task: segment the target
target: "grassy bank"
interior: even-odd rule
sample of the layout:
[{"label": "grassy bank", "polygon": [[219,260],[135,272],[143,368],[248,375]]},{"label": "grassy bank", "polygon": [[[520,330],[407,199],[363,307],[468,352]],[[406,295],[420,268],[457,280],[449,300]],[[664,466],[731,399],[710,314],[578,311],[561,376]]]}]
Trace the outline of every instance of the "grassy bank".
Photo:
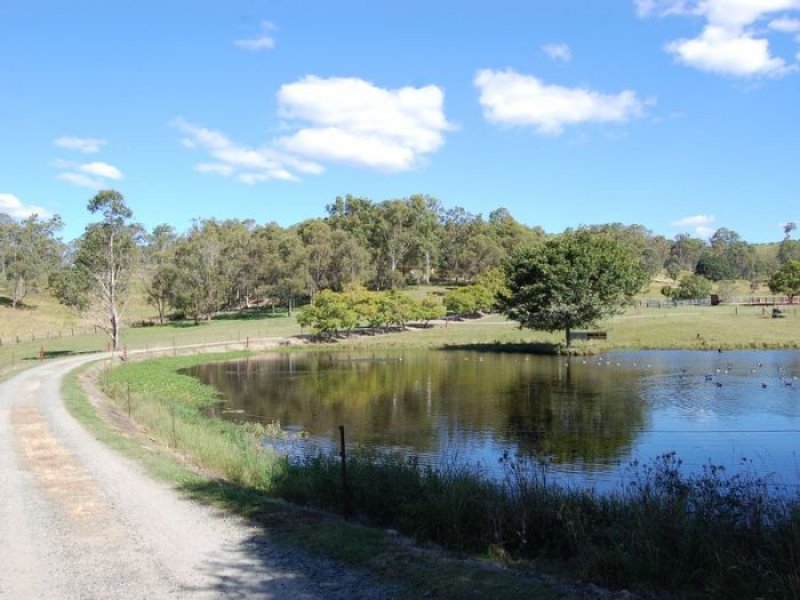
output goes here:
[{"label": "grassy bank", "polygon": [[[397,599],[429,596],[446,599],[479,599],[500,595],[511,600],[534,597],[546,600],[579,596],[579,588],[554,583],[552,578],[497,569],[489,563],[464,560],[435,550],[415,546],[397,534],[342,520],[328,513],[312,512],[281,501],[275,486],[286,478],[286,461],[260,448],[259,442],[264,435],[280,435],[279,431],[239,426],[207,416],[216,399],[212,389],[176,371],[201,362],[242,357],[241,351],[214,355],[170,357],[106,369],[106,365],[94,364],[95,373],[76,372],[66,379],[63,391],[68,409],[101,441],[144,465],[153,475],[172,484],[181,492],[194,500],[219,506],[260,523],[273,540],[364,569],[397,585]],[[87,396],[94,388],[89,382],[96,381],[107,394],[113,414],[100,417],[105,400],[91,402]]]},{"label": "grassy bank", "polygon": [[[771,496],[764,481],[740,476],[729,476],[712,465],[700,476],[685,476],[675,455],[665,455],[652,464],[641,466],[632,484],[612,497],[560,488],[548,483],[546,471],[536,465],[504,459],[505,478],[500,481],[486,479],[480,472],[463,468],[430,469],[394,455],[357,454],[348,459],[349,493],[343,492],[338,456],[316,456],[301,464],[290,464],[260,448],[259,438],[280,432],[235,425],[205,416],[216,399],[211,388],[175,371],[190,365],[231,356],[173,357],[118,366],[100,378],[123,412],[127,411],[129,389],[132,418],[153,437],[226,481],[225,486],[192,483],[192,493],[219,493],[238,509],[249,514],[262,510],[266,496],[333,511],[352,510],[359,521],[398,530],[419,540],[431,541],[452,550],[516,565],[543,564],[612,587],[667,590],[682,595],[762,597],[800,597],[800,503]],[[340,523],[318,536],[318,528],[294,529],[290,536],[295,542],[341,554],[345,560],[380,570],[374,562],[370,544],[392,547],[383,534]]]}]

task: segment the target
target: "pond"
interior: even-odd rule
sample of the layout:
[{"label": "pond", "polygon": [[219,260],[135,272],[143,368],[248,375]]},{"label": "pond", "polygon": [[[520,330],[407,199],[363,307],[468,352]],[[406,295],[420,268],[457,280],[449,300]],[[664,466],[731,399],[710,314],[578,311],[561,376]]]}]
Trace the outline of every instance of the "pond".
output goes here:
[{"label": "pond", "polygon": [[566,484],[611,490],[631,475],[631,461],[647,462],[665,452],[675,451],[688,471],[698,471],[708,464],[723,465],[729,473],[745,471],[793,489],[800,480],[800,463],[796,452],[800,422],[800,353],[791,351],[744,351],[728,352],[660,351],[617,352],[591,357],[548,357],[519,354],[441,351],[293,353],[195,367],[189,372],[220,390],[226,401],[222,413],[230,419],[280,423],[284,429],[308,432],[310,438],[289,449],[295,453],[337,448],[339,425],[345,425],[348,445],[398,450],[419,457],[420,462],[438,464],[446,460],[477,465],[491,475],[500,472],[499,460],[504,454],[546,461],[548,476]]}]

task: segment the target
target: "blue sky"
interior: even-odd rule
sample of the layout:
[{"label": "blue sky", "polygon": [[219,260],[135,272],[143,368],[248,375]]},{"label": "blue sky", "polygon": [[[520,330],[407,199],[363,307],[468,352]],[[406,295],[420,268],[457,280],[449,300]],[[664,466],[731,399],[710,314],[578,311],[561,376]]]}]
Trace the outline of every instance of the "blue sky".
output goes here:
[{"label": "blue sky", "polygon": [[85,205],[98,189],[113,187],[124,194],[137,219],[150,228],[165,221],[184,231],[194,218],[245,218],[288,225],[325,214],[325,205],[348,193],[379,201],[424,192],[483,216],[503,205],[521,222],[555,232],[577,225],[610,222],[637,223],[669,237],[685,231],[705,238],[719,226],[734,229],[750,242],[779,241],[783,222],[800,220],[800,0],[500,0],[488,1],[188,0],[3,0],[0,4],[0,210],[21,218],[32,210],[62,215],[66,240],[76,237],[91,218]]}]

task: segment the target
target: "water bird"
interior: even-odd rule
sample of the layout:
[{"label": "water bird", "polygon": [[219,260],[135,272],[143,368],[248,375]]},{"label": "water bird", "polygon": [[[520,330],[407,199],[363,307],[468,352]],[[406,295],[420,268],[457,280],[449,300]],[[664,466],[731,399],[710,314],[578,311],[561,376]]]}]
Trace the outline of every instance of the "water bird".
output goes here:
[{"label": "water bird", "polygon": [[761,385],[762,388],[765,389],[768,387],[766,382],[762,382]]},{"label": "water bird", "polygon": [[705,377],[705,381],[712,381],[712,375],[710,374],[706,374]]},{"label": "water bird", "polygon": [[716,387],[720,388],[722,387],[722,383],[720,382],[715,382]]}]

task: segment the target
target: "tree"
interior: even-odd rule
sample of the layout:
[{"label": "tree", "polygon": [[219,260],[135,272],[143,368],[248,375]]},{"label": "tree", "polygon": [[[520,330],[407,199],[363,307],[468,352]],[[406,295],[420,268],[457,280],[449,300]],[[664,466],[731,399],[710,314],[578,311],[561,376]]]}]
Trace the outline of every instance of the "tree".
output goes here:
[{"label": "tree", "polygon": [[164,316],[166,308],[178,277],[178,272],[175,263],[175,249],[177,241],[177,236],[173,227],[167,224],[162,224],[155,227],[147,237],[144,255],[145,261],[145,300],[158,310],[159,324],[164,324]]},{"label": "tree", "polygon": [[36,213],[19,222],[10,219],[2,223],[2,267],[11,297],[12,308],[16,308],[36,283],[45,280],[49,274],[57,268],[63,246],[55,236],[57,231],[63,226],[59,215],[43,220]]},{"label": "tree", "polygon": [[684,299],[693,299],[707,297],[711,293],[712,285],[711,281],[702,275],[692,274],[684,277],[680,280],[678,288],[674,292],[673,297]]},{"label": "tree", "polygon": [[99,192],[88,202],[87,209],[93,214],[99,213],[102,217],[100,222],[88,224],[81,238],[75,244],[72,264],[51,277],[51,288],[60,302],[88,313],[99,327],[111,337],[113,350],[119,350],[122,321],[122,312],[128,296],[130,276],[138,256],[137,240],[141,233],[141,227],[131,221],[133,215],[122,194],[114,190],[104,190]]},{"label": "tree", "polygon": [[565,330],[567,347],[570,345],[570,331],[576,327],[592,325],[601,318],[620,312],[648,280],[636,253],[607,233],[578,230],[546,241],[540,246],[522,251],[510,260],[506,267],[508,292],[501,300],[502,309],[508,317],[519,322],[521,326],[546,331]]},{"label": "tree", "polygon": [[794,297],[800,294],[800,260],[790,259],[781,268],[770,277],[768,284],[771,291],[789,296],[789,302],[792,303]]}]

